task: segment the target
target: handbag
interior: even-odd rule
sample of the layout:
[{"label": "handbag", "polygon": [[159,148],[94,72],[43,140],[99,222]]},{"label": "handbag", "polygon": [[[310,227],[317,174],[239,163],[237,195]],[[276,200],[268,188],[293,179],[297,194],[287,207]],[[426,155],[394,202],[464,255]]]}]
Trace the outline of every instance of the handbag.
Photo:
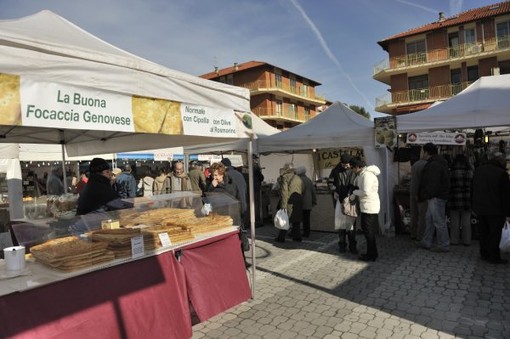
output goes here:
[{"label": "handbag", "polygon": [[352,201],[349,199],[349,195],[342,200],[342,211],[345,215],[353,217],[358,217],[358,214],[356,201]]},{"label": "handbag", "polygon": [[500,242],[499,247],[502,252],[510,252],[510,222],[506,221],[503,227],[501,235],[501,239]]},{"label": "handbag", "polygon": [[289,230],[290,226],[289,219],[287,212],[285,209],[279,209],[276,214],[274,218],[274,225],[277,229],[282,230]]}]

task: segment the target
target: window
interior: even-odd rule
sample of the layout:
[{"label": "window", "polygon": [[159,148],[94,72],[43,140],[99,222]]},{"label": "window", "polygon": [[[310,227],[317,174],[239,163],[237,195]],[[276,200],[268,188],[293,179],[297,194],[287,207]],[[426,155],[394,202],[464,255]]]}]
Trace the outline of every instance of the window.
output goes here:
[{"label": "window", "polygon": [[289,108],[289,112],[288,117],[292,119],[296,119],[296,104],[294,103],[289,103],[288,108]]},{"label": "window", "polygon": [[497,24],[496,26],[497,46],[499,48],[506,48],[510,47],[510,21],[505,21],[507,22],[502,22]]},{"label": "window", "polygon": [[221,76],[219,79],[219,82],[224,83],[226,82],[225,76]]},{"label": "window", "polygon": [[410,65],[422,63],[426,62],[426,45],[425,40],[419,40],[411,42],[410,42],[406,44],[407,57],[408,65]]},{"label": "window", "polygon": [[296,93],[297,92],[296,89],[296,79],[291,78],[290,81],[290,90],[292,93]]},{"label": "window", "polygon": [[280,74],[275,74],[275,84],[277,88],[281,88],[282,86],[282,75]]},{"label": "window", "polygon": [[308,97],[309,97],[309,87],[307,83],[303,83],[303,85],[301,87],[301,96]]},{"label": "window", "polygon": [[478,66],[470,66],[472,67],[467,67],[467,77],[468,83],[471,83],[479,79],[478,70]]},{"label": "window", "polygon": [[451,82],[452,84],[456,84],[461,83],[461,70],[459,69],[452,69],[451,72]]},{"label": "window", "polygon": [[228,74],[227,77],[227,84],[233,85],[234,84],[233,75],[234,74]]},{"label": "window", "polygon": [[448,36],[449,49],[449,53],[450,57],[458,57],[459,55],[459,41],[458,32],[453,32],[455,33],[450,33]]},{"label": "window", "polygon": [[473,44],[476,42],[475,33],[475,29],[473,28],[471,29],[465,29],[464,32],[464,43],[467,44]]},{"label": "window", "polygon": [[429,91],[428,84],[428,75],[420,75],[422,76],[411,77],[408,79],[409,93],[409,101],[417,101],[424,100],[428,98]]},{"label": "window", "polygon": [[275,103],[275,112],[277,116],[281,116],[282,114],[282,104],[283,106],[282,100],[276,100]]},{"label": "window", "polygon": [[465,53],[466,55],[473,54],[481,52],[481,46],[480,46],[476,44],[475,29],[473,28],[471,29],[466,29],[463,31],[464,35],[464,39]]},{"label": "window", "polygon": [[462,91],[461,74],[461,70],[459,69],[453,69],[450,71],[451,75],[451,81],[452,95],[455,95]]},{"label": "window", "polygon": [[304,120],[307,121],[310,119],[310,108],[308,107],[304,107]]}]

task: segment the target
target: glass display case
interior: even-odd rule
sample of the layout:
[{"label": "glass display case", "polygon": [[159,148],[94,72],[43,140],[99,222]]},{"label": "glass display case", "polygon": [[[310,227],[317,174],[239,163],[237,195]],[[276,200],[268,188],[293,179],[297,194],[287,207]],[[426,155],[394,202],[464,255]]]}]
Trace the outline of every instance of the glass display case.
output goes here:
[{"label": "glass display case", "polygon": [[[121,209],[101,210],[79,216],[74,215],[76,210],[54,217],[13,221],[11,226],[18,244],[26,247],[38,261],[58,270],[68,271],[110,260],[133,256],[133,246],[132,238],[139,237],[147,254],[155,254],[155,251],[187,243],[220,233],[233,231],[240,223],[240,206],[238,201],[227,195],[218,193],[204,197],[192,192],[175,192],[177,193],[119,200],[115,207],[126,207]],[[91,260],[97,255],[97,261]],[[98,252],[98,245],[103,250]],[[85,255],[90,250],[90,256]]]}]

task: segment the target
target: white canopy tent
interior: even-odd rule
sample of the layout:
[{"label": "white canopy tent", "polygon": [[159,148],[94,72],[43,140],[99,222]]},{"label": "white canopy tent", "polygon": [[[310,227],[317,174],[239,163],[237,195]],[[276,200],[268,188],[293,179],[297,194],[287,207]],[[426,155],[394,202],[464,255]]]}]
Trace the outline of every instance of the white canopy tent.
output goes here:
[{"label": "white canopy tent", "polygon": [[[29,122],[28,106],[23,102],[32,98],[35,91],[41,93],[41,87],[48,84],[58,84],[51,98],[47,98],[46,106],[67,112],[77,113],[91,107],[81,104],[64,106],[65,94],[69,94],[72,101],[77,92],[83,100],[98,99],[100,105],[118,109],[126,107],[116,101],[134,96],[161,99],[229,112],[237,111],[249,112],[249,90],[203,79],[172,70],[138,57],[115,47],[86,32],[68,21],[49,11],[44,11],[21,19],[0,21],[0,72],[4,77],[1,81],[18,79],[21,92],[22,120],[8,121],[0,119],[0,134],[4,142],[19,143],[40,143],[65,144],[69,155],[105,153],[151,149],[173,145],[178,146],[232,140],[232,136],[219,133],[215,135],[200,133],[192,134],[186,133],[178,134],[147,133],[135,131],[134,126],[114,126],[110,124],[86,124],[82,118],[79,123],[69,117],[59,120],[46,121],[44,125]],[[4,75],[14,75],[13,79]],[[31,118],[37,115],[32,111]]]},{"label": "white canopy tent", "polygon": [[[61,144],[70,156],[133,151],[246,139],[251,136],[249,94],[247,89],[207,80],[169,69],[126,52],[99,39],[50,11],[44,11],[20,19],[0,21],[0,108],[0,141],[9,143]],[[254,220],[252,220],[252,240],[254,240]],[[250,175],[253,169],[250,165]]]},{"label": "white canopy tent", "polygon": [[381,201],[380,225],[383,231],[387,231],[391,226],[391,188],[393,184],[390,179],[391,164],[386,149],[375,149],[374,126],[372,121],[358,114],[340,102],[336,102],[330,107],[307,122],[277,134],[259,139],[257,144],[261,153],[288,151],[292,152],[309,151],[313,149],[344,147],[362,147],[368,164],[376,164],[381,170],[379,193]]},{"label": "white canopy tent", "polygon": [[422,111],[405,115],[397,116],[397,130],[400,132],[418,132],[485,127],[502,126],[510,126],[510,74],[502,75],[482,77],[458,94],[439,104]]}]

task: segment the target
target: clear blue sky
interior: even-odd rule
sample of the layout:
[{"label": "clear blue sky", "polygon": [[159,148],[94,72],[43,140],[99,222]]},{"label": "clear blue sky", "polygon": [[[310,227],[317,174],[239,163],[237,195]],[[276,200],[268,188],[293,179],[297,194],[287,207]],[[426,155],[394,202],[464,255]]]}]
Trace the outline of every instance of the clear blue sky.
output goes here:
[{"label": "clear blue sky", "polygon": [[436,21],[440,11],[449,16],[468,10],[500,1],[464,0],[187,0],[50,0],[0,0],[0,20],[19,18],[47,8],[109,43],[142,57],[174,69],[194,75],[199,75],[213,71],[215,66],[222,68],[251,60],[264,61],[320,82],[317,92],[330,100],[364,107],[373,116],[382,116],[374,111],[375,99],[385,94],[388,87],[372,79],[373,67],[388,56],[376,42],[395,34]]}]

